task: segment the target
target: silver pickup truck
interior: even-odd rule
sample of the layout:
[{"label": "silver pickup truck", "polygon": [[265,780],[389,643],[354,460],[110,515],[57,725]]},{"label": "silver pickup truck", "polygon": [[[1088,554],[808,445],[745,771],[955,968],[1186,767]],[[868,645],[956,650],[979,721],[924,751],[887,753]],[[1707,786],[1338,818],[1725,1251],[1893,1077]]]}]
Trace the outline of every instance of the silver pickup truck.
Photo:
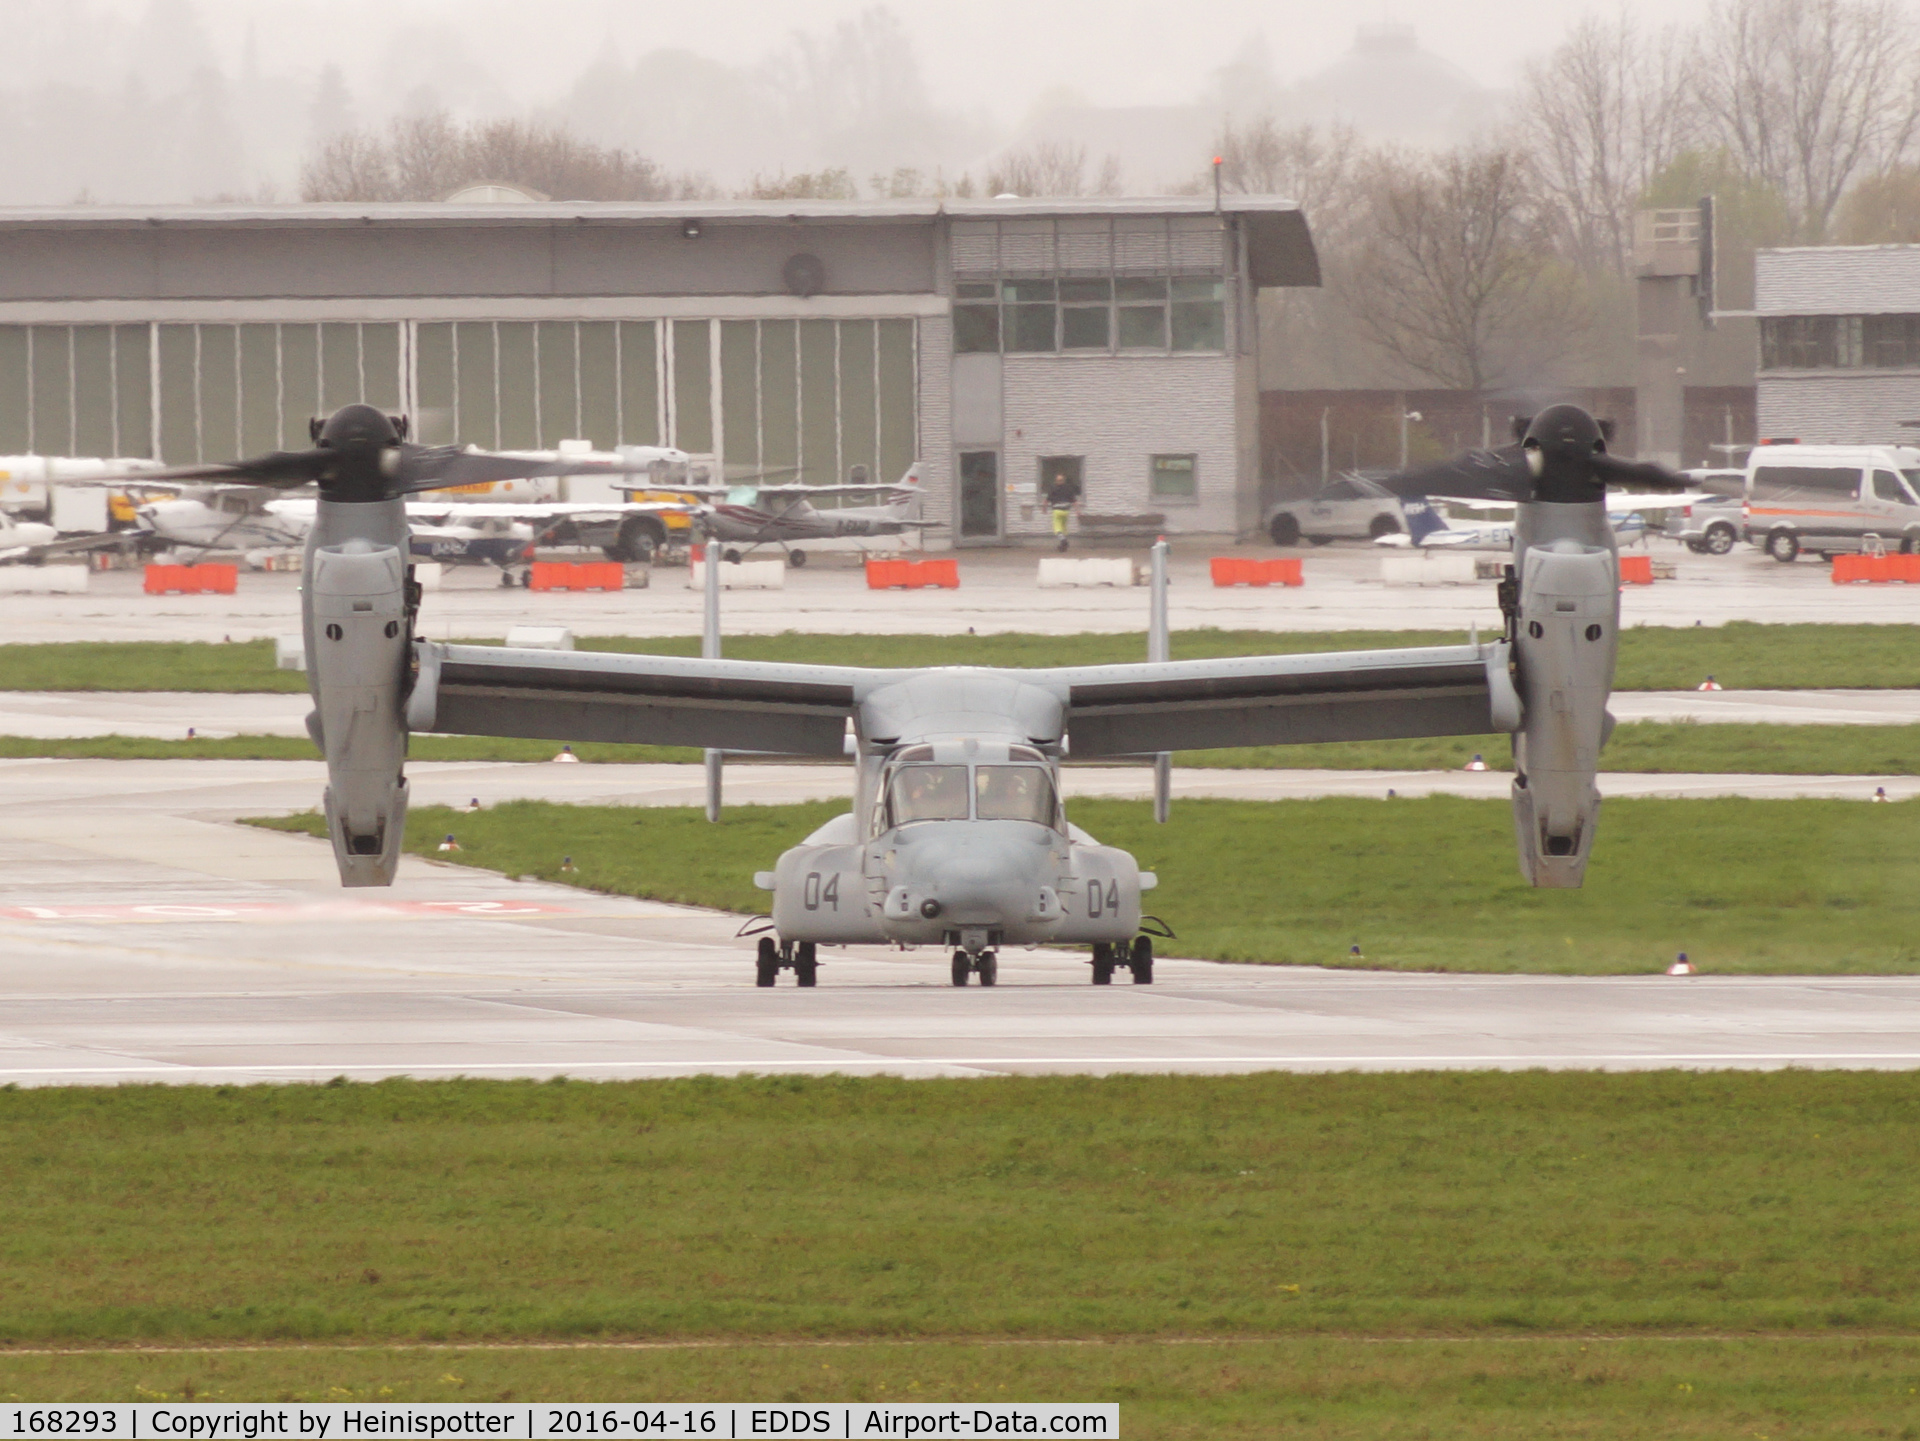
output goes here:
[{"label": "silver pickup truck", "polygon": [[1744,526],[1744,503],[1745,471],[1737,469],[1693,469],[1683,472],[1695,488],[1710,492],[1712,497],[1669,512],[1662,534],[1683,543],[1695,553],[1722,555],[1729,553],[1742,537]]}]

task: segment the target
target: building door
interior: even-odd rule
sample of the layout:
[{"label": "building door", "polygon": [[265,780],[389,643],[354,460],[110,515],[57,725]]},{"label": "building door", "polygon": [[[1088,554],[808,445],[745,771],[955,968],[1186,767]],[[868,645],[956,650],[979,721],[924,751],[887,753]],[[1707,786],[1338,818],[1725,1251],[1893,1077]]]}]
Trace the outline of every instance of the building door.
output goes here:
[{"label": "building door", "polygon": [[997,450],[961,451],[959,459],[960,501],[960,537],[963,541],[999,539],[1001,533],[999,459]]},{"label": "building door", "polygon": [[1062,488],[1069,501],[1078,502],[1082,495],[1083,473],[1083,456],[1044,456],[1039,458],[1037,493],[1042,503],[1049,503],[1057,488]]}]

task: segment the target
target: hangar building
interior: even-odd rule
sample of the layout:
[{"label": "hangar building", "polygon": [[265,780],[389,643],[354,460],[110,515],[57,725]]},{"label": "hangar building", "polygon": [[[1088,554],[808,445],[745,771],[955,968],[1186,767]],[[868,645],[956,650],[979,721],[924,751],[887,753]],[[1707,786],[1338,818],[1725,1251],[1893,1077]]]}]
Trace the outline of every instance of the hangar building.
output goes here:
[{"label": "hangar building", "polygon": [[1246,531],[1258,522],[1256,290],[1319,283],[1307,221],[1290,201],[1235,195],[1218,210],[1210,199],[653,204],[553,203],[232,206],[141,210],[100,207],[0,212],[0,453],[147,455],[182,464],[306,446],[308,417],[360,399],[414,415],[421,440],[507,448],[664,443],[717,457],[731,474],[780,471],[823,484],[856,472],[891,480],[920,460],[932,519],[947,521],[958,544],[988,544],[1048,528],[1039,492],[1055,474],[1080,482],[1083,511],[1120,518],[1159,515],[1171,531]]},{"label": "hangar building", "polygon": [[1757,380],[1758,435],[1820,444],[1913,443],[1915,432],[1907,422],[1920,421],[1920,245],[1762,249],[1756,256],[1755,312],[1760,326],[1760,365]]}]

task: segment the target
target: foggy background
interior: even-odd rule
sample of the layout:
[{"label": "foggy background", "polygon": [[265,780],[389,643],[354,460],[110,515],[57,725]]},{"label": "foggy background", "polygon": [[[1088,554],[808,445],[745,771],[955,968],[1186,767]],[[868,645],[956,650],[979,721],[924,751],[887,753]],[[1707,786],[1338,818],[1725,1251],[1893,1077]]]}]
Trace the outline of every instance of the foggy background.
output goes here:
[{"label": "foggy background", "polygon": [[[796,174],[844,169],[863,196],[875,193],[874,177],[910,168],[923,189],[970,174],[983,184],[993,159],[1034,140],[1088,148],[1089,182],[1112,154],[1120,188],[1150,194],[1195,183],[1224,114],[1270,112],[1284,122],[1350,120],[1363,140],[1442,145],[1471,140],[1501,115],[1525,62],[1558,44],[1583,7],[1535,0],[1441,0],[1406,13],[1252,1],[971,0],[960,5],[908,0],[872,7],[821,0],[705,0],[698,5],[572,0],[0,0],[0,33],[9,62],[0,84],[0,204],[49,204],[300,198],[302,164],[327,137],[413,115],[562,125],[583,140],[632,151],[692,187],[727,195]],[[1426,66],[1413,84],[1352,55],[1357,28],[1410,20]],[[1645,7],[1650,25],[1693,21],[1704,4]]]}]

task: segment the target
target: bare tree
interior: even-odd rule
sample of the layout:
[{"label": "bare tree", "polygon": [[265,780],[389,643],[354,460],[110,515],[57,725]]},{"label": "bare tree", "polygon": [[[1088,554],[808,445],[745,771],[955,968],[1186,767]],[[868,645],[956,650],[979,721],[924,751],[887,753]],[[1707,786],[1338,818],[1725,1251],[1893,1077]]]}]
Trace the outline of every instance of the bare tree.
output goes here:
[{"label": "bare tree", "polygon": [[854,200],[859,198],[859,187],[846,168],[835,168],[792,175],[780,174],[773,177],[755,176],[752,185],[740,198],[766,200],[812,199]]},{"label": "bare tree", "polygon": [[1856,179],[1886,170],[1908,155],[1920,128],[1920,47],[1914,22],[1895,0],[1721,0],[1699,38],[1699,80],[1702,103],[1720,140],[1746,172],[1775,186],[1794,207],[1803,239],[1823,239],[1842,195]]},{"label": "bare tree", "polygon": [[397,201],[438,199],[460,186],[485,181],[512,183],[563,200],[652,200],[701,192],[700,181],[668,178],[653,161],[629,151],[592,145],[560,127],[512,120],[458,124],[441,112],[395,119],[383,133],[353,131],[326,139],[303,166],[302,195],[308,201]]},{"label": "bare tree", "polygon": [[1043,141],[1003,155],[989,166],[984,187],[987,194],[1009,193],[1023,197],[1076,197],[1086,195],[1106,196],[1118,194],[1122,184],[1118,156],[1107,155],[1094,175],[1089,178],[1085,145]]},{"label": "bare tree", "polygon": [[1535,183],[1524,155],[1509,150],[1455,150],[1433,157],[1381,156],[1371,167],[1362,245],[1337,280],[1345,303],[1370,339],[1394,359],[1447,388],[1479,390],[1517,378],[1521,372],[1559,359],[1583,341],[1588,321],[1573,274],[1553,253],[1545,224],[1534,208]]},{"label": "bare tree", "polygon": [[1221,160],[1221,186],[1230,192],[1284,196],[1296,201],[1309,218],[1322,245],[1338,245],[1343,237],[1345,219],[1354,213],[1358,173],[1366,156],[1355,129],[1339,122],[1322,130],[1311,124],[1283,127],[1268,113],[1243,123],[1228,119],[1216,134],[1214,154]]},{"label": "bare tree", "polygon": [[1849,245],[1904,244],[1920,243],[1920,166],[1909,164],[1895,167],[1857,183],[1842,200],[1834,216],[1833,238],[1837,243]]},{"label": "bare tree", "polygon": [[1591,270],[1625,275],[1631,253],[1633,214],[1649,184],[1687,145],[1698,127],[1687,49],[1671,31],[1648,41],[1624,15],[1616,21],[1584,18],[1551,55],[1526,67],[1519,107],[1520,127],[1545,195],[1551,199],[1560,239],[1577,262]]}]

